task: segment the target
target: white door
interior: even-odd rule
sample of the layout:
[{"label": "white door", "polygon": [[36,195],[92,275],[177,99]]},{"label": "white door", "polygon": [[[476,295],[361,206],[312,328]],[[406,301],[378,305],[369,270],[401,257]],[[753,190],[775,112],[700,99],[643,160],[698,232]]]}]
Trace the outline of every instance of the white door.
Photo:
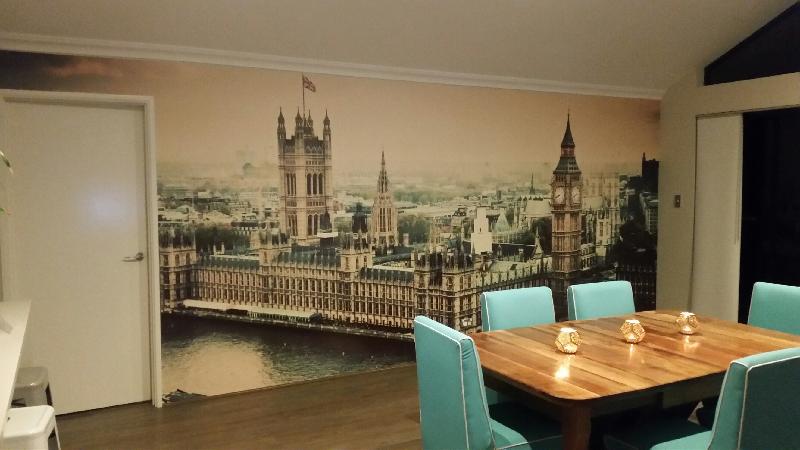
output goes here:
[{"label": "white door", "polygon": [[11,213],[3,219],[2,263],[3,267],[3,299],[24,298],[32,300],[31,315],[21,364],[47,366],[56,411],[60,414],[152,399],[151,386],[147,261],[122,262],[126,258],[147,250],[145,187],[145,119],[143,106],[95,102],[35,100],[18,101],[9,93],[0,101],[0,145],[13,163],[14,175],[7,178],[6,207]]},{"label": "white door", "polygon": [[695,203],[695,220],[691,300],[692,310],[697,313],[732,321],[738,321],[741,202],[742,121],[741,114],[697,119],[697,145]]}]

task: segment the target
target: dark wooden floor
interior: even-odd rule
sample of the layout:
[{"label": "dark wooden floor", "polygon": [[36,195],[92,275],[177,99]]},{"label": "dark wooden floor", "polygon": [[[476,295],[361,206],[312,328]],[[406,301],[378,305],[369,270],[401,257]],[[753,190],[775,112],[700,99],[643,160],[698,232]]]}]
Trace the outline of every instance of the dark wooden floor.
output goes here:
[{"label": "dark wooden floor", "polygon": [[219,449],[292,448],[357,449],[364,448],[401,449],[421,447],[415,365],[412,364],[382,371],[337,377],[287,386],[203,399],[190,400],[156,409],[148,403],[128,405],[60,416],[57,421],[63,449]]}]

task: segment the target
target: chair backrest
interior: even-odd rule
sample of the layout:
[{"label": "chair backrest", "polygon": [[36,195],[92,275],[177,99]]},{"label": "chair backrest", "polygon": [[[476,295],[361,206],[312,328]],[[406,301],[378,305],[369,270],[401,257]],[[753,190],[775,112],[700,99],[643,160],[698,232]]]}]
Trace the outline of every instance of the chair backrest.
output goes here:
[{"label": "chair backrest", "polygon": [[762,282],[754,283],[748,320],[748,324],[756,326],[794,334],[800,334],[800,287],[782,285]]},{"label": "chair backrest", "polygon": [[488,331],[521,327],[555,322],[555,317],[552,293],[549,287],[538,287],[514,289],[499,291],[485,292],[481,294],[482,322],[482,331]]},{"label": "chair backrest", "polygon": [[627,281],[608,281],[602,282],[571,285],[567,291],[568,320],[579,320],[630,314],[634,313],[635,309],[631,284]]},{"label": "chair backrest", "polygon": [[414,321],[414,329],[420,408],[420,417],[423,445],[425,449],[479,449],[494,448],[494,443],[483,385],[483,378],[479,360],[472,338],[424,316],[417,316]]},{"label": "chair backrest", "polygon": [[800,440],[800,371],[800,348],[793,348],[754,355],[733,361],[727,371],[717,406],[709,449],[767,449],[794,448]]}]

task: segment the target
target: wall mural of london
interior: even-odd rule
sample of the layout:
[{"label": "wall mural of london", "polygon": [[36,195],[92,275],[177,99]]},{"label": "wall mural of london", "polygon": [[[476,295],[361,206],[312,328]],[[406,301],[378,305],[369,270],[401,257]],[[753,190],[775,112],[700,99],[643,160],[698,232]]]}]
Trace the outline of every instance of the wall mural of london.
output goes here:
[{"label": "wall mural of london", "polygon": [[378,369],[413,361],[412,320],[421,313],[469,334],[480,329],[480,292],[544,285],[553,288],[558,318],[566,317],[565,290],[568,284],[616,279],[632,282],[638,309],[653,309],[655,304],[658,162],[656,158],[659,102],[648,100],[440,85],[186,63],[0,52],[0,87],[147,95],[155,97],[156,113],[164,396],[169,401],[283,384],[337,374]]}]

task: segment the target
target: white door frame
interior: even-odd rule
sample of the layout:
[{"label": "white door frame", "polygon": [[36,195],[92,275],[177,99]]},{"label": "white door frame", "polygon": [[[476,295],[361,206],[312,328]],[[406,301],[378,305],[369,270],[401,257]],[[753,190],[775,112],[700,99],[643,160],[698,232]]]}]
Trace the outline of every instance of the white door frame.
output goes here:
[{"label": "white door frame", "polygon": [[150,375],[151,401],[154,406],[161,407],[162,402],[161,337],[159,271],[158,217],[155,124],[154,97],[146,96],[122,95],[87,93],[15,90],[0,89],[0,98],[6,101],[19,102],[48,103],[91,106],[124,106],[142,108],[144,115],[145,191],[147,248],[145,252],[147,261],[150,356]]},{"label": "white door frame", "polygon": [[[742,116],[747,113],[796,108],[800,108],[800,103],[794,103],[794,99],[789,99],[789,103],[773,103],[765,105],[745,105],[748,107],[722,108],[713,108],[708,112],[696,114],[693,121],[694,133],[694,180],[692,190],[693,194],[692,221],[692,238],[691,251],[687,308],[691,310],[698,308],[698,300],[694,295],[694,280],[698,276],[695,265],[697,220],[698,210],[696,199],[698,198],[697,181],[699,175],[697,170],[698,164],[698,144],[697,140],[698,126],[698,121],[702,119],[736,116]],[[734,235],[737,245],[741,245],[741,224],[743,188],[742,183],[744,142],[741,136],[742,146],[739,150],[738,159],[738,173],[733,175],[738,177],[736,189],[738,197],[735,214],[736,214],[735,231]],[[740,279],[737,271],[735,278],[728,279],[722,281],[728,283],[734,283],[738,289]],[[740,263],[740,250],[735,254],[737,270]],[[745,95],[741,98],[751,99],[756,97]],[[731,320],[735,321],[739,318],[735,317]],[[742,127],[741,133],[745,132]],[[738,306],[738,297],[736,297]]]}]

